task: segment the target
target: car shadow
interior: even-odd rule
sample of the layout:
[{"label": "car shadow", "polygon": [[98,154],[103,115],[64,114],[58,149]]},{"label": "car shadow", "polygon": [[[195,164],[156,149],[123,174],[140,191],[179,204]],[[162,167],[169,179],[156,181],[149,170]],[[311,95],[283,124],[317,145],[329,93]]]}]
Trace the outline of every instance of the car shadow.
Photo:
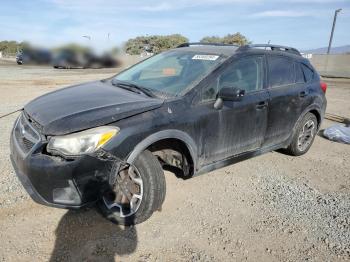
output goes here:
[{"label": "car shadow", "polygon": [[328,139],[324,134],[325,129],[320,129],[317,134],[318,136],[323,138]]},{"label": "car shadow", "polygon": [[54,248],[49,261],[115,261],[115,257],[133,253],[136,249],[138,243],[136,226],[126,227],[114,224],[104,218],[94,209],[90,209],[88,210],[68,211],[61,219],[55,231],[56,239]]}]

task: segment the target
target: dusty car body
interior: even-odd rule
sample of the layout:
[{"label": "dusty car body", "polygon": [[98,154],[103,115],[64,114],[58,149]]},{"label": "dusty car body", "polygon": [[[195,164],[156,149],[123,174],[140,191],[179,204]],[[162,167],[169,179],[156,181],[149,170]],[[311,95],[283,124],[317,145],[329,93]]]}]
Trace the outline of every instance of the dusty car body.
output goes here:
[{"label": "dusty car body", "polygon": [[[80,208],[98,201],[106,217],[117,223],[130,224],[142,222],[161,206],[165,196],[165,183],[162,169],[172,168],[181,177],[188,178],[273,150],[284,148],[293,155],[303,155],[310,147],[324,116],[326,105],[325,93],[326,87],[309,61],[300,56],[299,51],[288,47],[259,45],[242,47],[221,45],[185,44],[178,48],[165,52],[163,56],[178,64],[160,66],[161,78],[154,77],[155,58],[150,58],[112,78],[73,86],[44,95],[28,103],[14,125],[11,137],[11,160],[18,176],[33,199],[40,204],[64,208]],[[68,147],[77,142],[75,136],[88,138],[95,132],[105,132],[114,136],[106,143],[92,151],[74,154],[59,145],[63,144]],[[192,79],[178,93],[172,93],[178,86],[180,79]],[[143,88],[141,83],[147,86],[161,86],[157,89]],[[202,73],[200,78],[193,77],[195,70]],[[145,72],[137,69],[144,66],[152,71]],[[190,65],[190,70],[184,71]]]}]

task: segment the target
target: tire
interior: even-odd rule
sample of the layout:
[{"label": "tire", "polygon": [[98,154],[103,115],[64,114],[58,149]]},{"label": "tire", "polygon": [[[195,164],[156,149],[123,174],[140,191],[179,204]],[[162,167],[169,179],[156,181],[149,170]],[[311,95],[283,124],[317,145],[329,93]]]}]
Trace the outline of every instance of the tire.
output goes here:
[{"label": "tire", "polygon": [[[297,127],[294,132],[291,143],[290,144],[285,151],[287,152],[285,153],[295,156],[299,156],[305,154],[310,148],[316,136],[318,129],[318,123],[317,119],[315,115],[309,112],[310,113],[307,113],[297,125]],[[307,133],[309,133],[304,131],[309,130],[310,130],[311,137],[307,138],[308,136],[305,135],[303,138],[302,135]],[[311,125],[313,126],[312,131],[311,129]],[[301,143],[304,141],[306,143]]]},{"label": "tire", "polygon": [[[132,166],[142,180],[142,197],[141,201],[135,213],[125,216],[121,212],[120,207],[107,207],[110,203],[105,194],[99,202],[99,207],[102,213],[106,218],[114,223],[127,226],[141,223],[148,219],[153,213],[155,211],[160,209],[164,201],[166,192],[166,184],[163,170],[157,158],[149,151],[145,150],[137,158]],[[114,202],[117,197],[114,195]]]}]

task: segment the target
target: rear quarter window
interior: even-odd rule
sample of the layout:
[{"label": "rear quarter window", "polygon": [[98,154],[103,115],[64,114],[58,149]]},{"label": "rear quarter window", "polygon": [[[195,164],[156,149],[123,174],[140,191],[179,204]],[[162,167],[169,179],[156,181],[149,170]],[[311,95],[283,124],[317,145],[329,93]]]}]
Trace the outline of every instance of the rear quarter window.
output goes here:
[{"label": "rear quarter window", "polygon": [[307,66],[303,64],[302,63],[302,68],[305,78],[306,82],[310,82],[314,79],[315,73],[312,69]]},{"label": "rear quarter window", "polygon": [[295,82],[295,72],[294,63],[292,60],[285,57],[279,56],[271,56],[268,61],[269,69],[269,86],[271,87],[275,87],[287,85],[292,84]]},{"label": "rear quarter window", "polygon": [[302,65],[300,63],[296,62],[295,63],[295,82],[298,83],[305,83],[304,72],[303,74]]}]

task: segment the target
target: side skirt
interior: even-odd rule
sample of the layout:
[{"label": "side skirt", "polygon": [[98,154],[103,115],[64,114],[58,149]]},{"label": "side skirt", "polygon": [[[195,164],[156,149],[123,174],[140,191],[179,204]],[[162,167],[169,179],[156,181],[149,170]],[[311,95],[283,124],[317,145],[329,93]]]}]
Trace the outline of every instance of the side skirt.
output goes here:
[{"label": "side skirt", "polygon": [[255,151],[251,151],[239,154],[210,164],[204,166],[198,170],[197,171],[193,176],[193,177],[207,173],[227,166],[233,164],[246,160],[250,158],[258,156],[268,152],[270,152],[278,149],[285,148],[289,145],[290,139],[289,139],[285,142],[272,146],[260,149]]}]

